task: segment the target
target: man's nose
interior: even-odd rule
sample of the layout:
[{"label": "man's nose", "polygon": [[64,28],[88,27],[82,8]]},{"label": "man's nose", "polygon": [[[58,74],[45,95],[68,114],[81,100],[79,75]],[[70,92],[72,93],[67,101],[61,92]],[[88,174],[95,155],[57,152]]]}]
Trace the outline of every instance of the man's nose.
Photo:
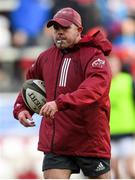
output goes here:
[{"label": "man's nose", "polygon": [[59,28],[58,33],[59,34],[61,34],[59,35],[63,34],[63,29],[61,28]]}]

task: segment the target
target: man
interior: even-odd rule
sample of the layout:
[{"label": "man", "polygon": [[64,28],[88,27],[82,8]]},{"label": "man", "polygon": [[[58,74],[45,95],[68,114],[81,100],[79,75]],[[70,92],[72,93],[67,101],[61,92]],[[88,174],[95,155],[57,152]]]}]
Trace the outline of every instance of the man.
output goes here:
[{"label": "man", "polygon": [[[80,15],[73,8],[64,8],[57,12],[53,19],[48,22],[47,27],[53,27],[53,33],[54,45],[50,48],[42,53],[34,64],[29,70],[27,74],[27,79],[40,79],[44,81],[47,95],[47,102],[41,109],[40,113],[43,117],[40,128],[40,133],[39,138],[38,149],[45,153],[43,164],[44,178],[49,179],[58,178],[68,179],[72,173],[79,173],[81,168],[84,174],[84,175],[93,178],[110,178],[110,137],[109,126],[110,108],[109,93],[111,78],[111,72],[109,64],[104,55],[109,55],[111,48],[111,46],[108,40],[104,38],[100,32],[95,33],[92,37],[86,36],[82,37],[81,33],[83,29]],[[25,105],[22,99],[21,92],[16,101],[14,108],[14,115],[24,126],[29,127],[36,125],[26,119],[31,119],[32,113]]]}]

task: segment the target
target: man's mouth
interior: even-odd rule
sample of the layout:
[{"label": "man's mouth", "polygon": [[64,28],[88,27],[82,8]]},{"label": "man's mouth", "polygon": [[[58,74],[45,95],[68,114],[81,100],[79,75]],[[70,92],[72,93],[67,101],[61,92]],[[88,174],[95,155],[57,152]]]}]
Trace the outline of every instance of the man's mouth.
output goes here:
[{"label": "man's mouth", "polygon": [[62,42],[62,40],[56,40],[57,45],[58,44],[61,44]]}]

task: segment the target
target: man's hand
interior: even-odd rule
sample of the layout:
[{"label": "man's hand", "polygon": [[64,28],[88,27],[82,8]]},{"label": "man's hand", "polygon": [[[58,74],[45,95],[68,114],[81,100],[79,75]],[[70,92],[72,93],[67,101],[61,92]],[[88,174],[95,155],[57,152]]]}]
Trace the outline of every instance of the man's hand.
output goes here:
[{"label": "man's hand", "polygon": [[18,116],[19,121],[23,126],[27,127],[31,127],[35,126],[35,122],[33,121],[32,117],[28,111],[26,110],[22,111],[21,111]]},{"label": "man's hand", "polygon": [[54,118],[55,113],[58,111],[57,105],[55,101],[49,101],[51,102],[47,102],[41,109],[39,114],[45,116],[47,118]]}]

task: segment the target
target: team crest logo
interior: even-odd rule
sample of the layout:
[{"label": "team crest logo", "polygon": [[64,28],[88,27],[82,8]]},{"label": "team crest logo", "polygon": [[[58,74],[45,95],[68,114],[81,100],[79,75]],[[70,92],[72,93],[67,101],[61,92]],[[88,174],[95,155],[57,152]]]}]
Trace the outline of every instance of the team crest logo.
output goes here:
[{"label": "team crest logo", "polygon": [[106,61],[99,58],[92,63],[92,67],[96,67],[101,68],[104,66],[105,62]]}]

